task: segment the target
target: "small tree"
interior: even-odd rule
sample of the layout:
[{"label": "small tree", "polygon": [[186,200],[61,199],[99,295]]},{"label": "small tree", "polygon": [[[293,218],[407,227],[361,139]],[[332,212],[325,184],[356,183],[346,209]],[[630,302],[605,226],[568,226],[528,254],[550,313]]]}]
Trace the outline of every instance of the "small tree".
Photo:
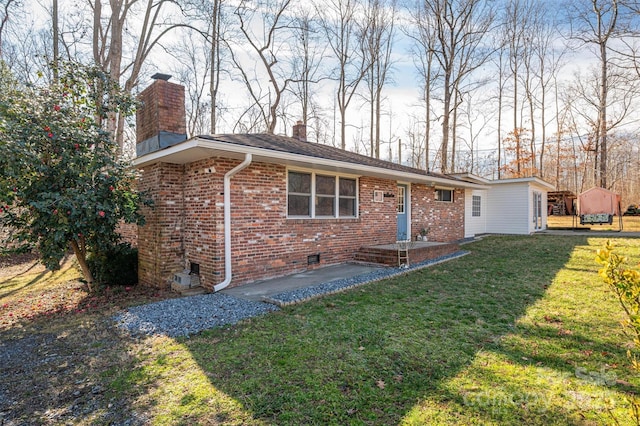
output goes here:
[{"label": "small tree", "polygon": [[[627,352],[627,356],[634,371],[640,372],[640,361],[637,356],[640,351],[640,272],[636,270],[625,268],[626,258],[614,252],[614,247],[608,240],[603,248],[598,250],[596,260],[603,267],[598,271],[600,275],[616,297],[626,317],[621,323],[623,330],[628,337],[632,339],[633,345]],[[636,425],[640,425],[640,396],[629,396],[630,410],[630,416]]]},{"label": "small tree", "polygon": [[90,290],[94,279],[86,261],[87,253],[104,251],[117,243],[120,237],[115,228],[121,221],[142,224],[143,219],[139,209],[144,198],[134,190],[134,171],[117,158],[118,145],[106,128],[106,119],[114,113],[131,114],[133,103],[131,98],[120,91],[116,83],[100,70],[75,64],[65,64],[59,73],[60,78],[57,84],[38,86],[20,86],[6,68],[0,63],[0,215],[0,226],[7,227],[13,231],[9,238],[15,244],[37,248],[42,261],[49,270],[56,270],[69,248],[73,250]]}]

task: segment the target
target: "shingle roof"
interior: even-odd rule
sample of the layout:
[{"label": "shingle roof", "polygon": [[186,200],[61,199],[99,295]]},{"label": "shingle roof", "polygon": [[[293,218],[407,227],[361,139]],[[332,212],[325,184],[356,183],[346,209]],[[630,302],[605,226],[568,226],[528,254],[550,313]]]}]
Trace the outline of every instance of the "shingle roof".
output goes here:
[{"label": "shingle roof", "polygon": [[373,158],[327,145],[310,142],[302,141],[289,137],[262,133],[258,134],[231,134],[198,136],[199,139],[210,140],[279,152],[295,154],[322,159],[344,162],[414,174],[455,181],[459,180],[443,174],[435,173],[390,162]]}]

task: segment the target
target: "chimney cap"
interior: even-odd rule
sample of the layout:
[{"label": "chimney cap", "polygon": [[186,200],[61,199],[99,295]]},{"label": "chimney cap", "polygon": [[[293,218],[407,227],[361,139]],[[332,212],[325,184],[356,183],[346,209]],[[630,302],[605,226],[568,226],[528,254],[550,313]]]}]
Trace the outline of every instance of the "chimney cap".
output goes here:
[{"label": "chimney cap", "polygon": [[150,77],[155,80],[161,80],[168,81],[172,76],[168,74],[158,73],[156,73]]}]

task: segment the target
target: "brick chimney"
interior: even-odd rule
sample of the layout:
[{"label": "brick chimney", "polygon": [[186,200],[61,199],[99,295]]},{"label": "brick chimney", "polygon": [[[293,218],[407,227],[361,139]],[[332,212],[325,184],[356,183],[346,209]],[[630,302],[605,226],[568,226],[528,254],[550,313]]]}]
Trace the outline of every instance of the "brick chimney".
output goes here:
[{"label": "brick chimney", "polygon": [[156,73],[152,77],[155,81],[138,95],[140,105],[136,113],[136,151],[138,157],[170,146],[186,140],[185,88],[181,85],[168,82],[170,75]]},{"label": "brick chimney", "polygon": [[298,120],[296,124],[293,127],[293,138],[294,138],[300,141],[307,141],[306,129],[306,125],[302,121]]}]

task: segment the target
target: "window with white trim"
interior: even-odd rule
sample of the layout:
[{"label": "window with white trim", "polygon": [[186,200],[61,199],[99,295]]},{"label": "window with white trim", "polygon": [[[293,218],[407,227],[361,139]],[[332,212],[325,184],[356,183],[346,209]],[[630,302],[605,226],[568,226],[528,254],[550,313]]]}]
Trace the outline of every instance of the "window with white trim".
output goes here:
[{"label": "window with white trim", "polygon": [[335,211],[336,177],[332,176],[316,175],[316,181],[315,212],[315,216],[334,217],[335,215]]},{"label": "window with white trim", "polygon": [[311,199],[311,174],[293,172],[289,172],[288,177],[288,215],[293,216],[311,216],[311,211],[310,205]]},{"label": "window with white trim", "polygon": [[481,215],[481,196],[476,195],[472,195],[472,216],[475,217],[480,217]]},{"label": "window with white trim", "polygon": [[333,175],[311,173],[307,172],[289,171],[287,179],[287,212],[289,217],[324,218],[355,218],[357,214],[357,179]]},{"label": "window with white trim", "polygon": [[435,199],[438,201],[445,202],[453,202],[453,190],[449,189],[436,189]]},{"label": "window with white trim", "polygon": [[356,179],[340,177],[339,180],[339,217],[357,217],[357,183]]}]

